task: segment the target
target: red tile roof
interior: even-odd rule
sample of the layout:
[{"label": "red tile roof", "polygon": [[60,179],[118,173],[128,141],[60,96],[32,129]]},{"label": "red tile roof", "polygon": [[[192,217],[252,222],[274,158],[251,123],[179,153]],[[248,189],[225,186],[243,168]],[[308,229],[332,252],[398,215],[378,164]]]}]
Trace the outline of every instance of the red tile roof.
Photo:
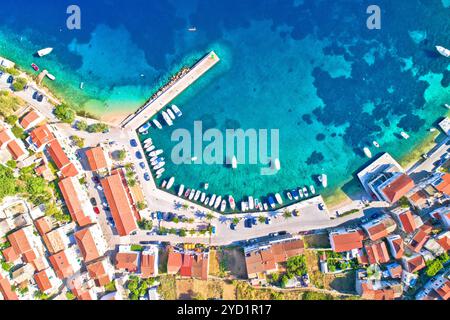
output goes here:
[{"label": "red tile roof", "polygon": [[61,175],[63,178],[72,177],[76,177],[79,173],[77,169],[73,163],[69,163],[68,165],[64,166],[61,170]]},{"label": "red tile roof", "polygon": [[450,175],[448,172],[441,177],[442,181],[437,185],[435,186],[438,191],[447,195],[450,195]]},{"label": "red tile roof", "polygon": [[85,263],[92,261],[100,257],[101,254],[98,249],[91,231],[91,228],[86,228],[79,231],[74,234],[75,239],[79,247]]},{"label": "red tile roof", "polygon": [[408,210],[399,214],[399,221],[400,219],[402,229],[407,233],[412,233],[416,228],[417,227],[412,213]]},{"label": "red tile roof", "polygon": [[443,234],[445,235],[441,235],[436,238],[437,243],[446,251],[450,250],[450,236],[447,234]]},{"label": "red tile roof", "polygon": [[368,260],[370,264],[381,264],[386,263],[390,260],[387,248],[384,242],[379,242],[370,245],[366,245],[365,248],[368,256]]},{"label": "red tile roof", "polygon": [[427,233],[422,230],[419,229],[418,231],[408,244],[411,249],[412,250],[417,253],[420,252],[420,251],[428,239],[429,237]]},{"label": "red tile roof", "polygon": [[95,280],[97,286],[104,286],[110,283],[112,280],[107,272],[107,271],[104,265],[106,262],[105,260],[101,260],[87,265],[87,271],[89,272],[89,276],[93,279]]},{"label": "red tile roof", "polygon": [[399,264],[395,264],[397,265],[391,265],[387,266],[389,272],[392,278],[400,278],[402,277],[402,273],[403,269],[401,265]]},{"label": "red tile roof", "polygon": [[52,225],[49,217],[45,216],[42,217],[38,219],[34,222],[37,229],[41,236],[51,231],[52,229]]},{"label": "red tile roof", "polygon": [[11,154],[15,160],[16,160],[22,157],[27,154],[26,153],[25,150],[20,146],[16,140],[12,140],[14,141],[9,142],[7,146],[8,149]]},{"label": "red tile roof", "polygon": [[404,253],[405,252],[403,239],[400,237],[396,237],[398,238],[388,238],[389,243],[390,241],[391,247],[391,253],[394,258],[395,259],[401,259]]},{"label": "red tile roof", "polygon": [[12,246],[7,248],[2,251],[2,254],[7,262],[11,263],[19,259],[20,257],[20,255],[16,252]]},{"label": "red tile roof", "polygon": [[118,170],[117,172],[101,180],[101,183],[104,190],[105,196],[110,207],[112,217],[113,217],[117,231],[120,236],[125,236],[138,229],[135,217],[125,188],[123,184],[121,176]]},{"label": "red tile roof", "polygon": [[156,275],[155,264],[155,256],[152,254],[148,254],[144,252],[143,252],[141,256],[141,273],[143,278],[153,277]]},{"label": "red tile roof", "polygon": [[17,294],[13,291],[9,282],[7,279],[3,278],[3,277],[0,273],[0,292],[5,300],[19,300]]},{"label": "red tile roof", "polygon": [[137,272],[138,268],[138,263],[139,253],[135,252],[118,252],[116,255],[116,261],[115,265],[116,269],[126,270],[129,272]]},{"label": "red tile roof", "polygon": [[41,292],[44,292],[51,289],[52,287],[52,285],[48,276],[46,272],[46,270],[42,270],[34,275],[34,278]]},{"label": "red tile roof", "polygon": [[396,202],[410,191],[414,186],[414,182],[409,176],[405,174],[401,174],[393,181],[382,189],[382,191],[387,198],[389,202],[393,203]]},{"label": "red tile roof", "polygon": [[6,130],[2,127],[0,127],[0,147],[1,147],[5,144],[12,140],[12,137],[8,134],[7,130]]},{"label": "red tile roof", "polygon": [[80,201],[76,191],[75,186],[72,179],[75,179],[70,177],[62,180],[58,183],[58,185],[64,198],[66,204],[70,214],[73,220],[77,222],[81,227],[91,224],[93,222],[90,216],[85,215]]},{"label": "red tile roof", "polygon": [[25,115],[20,122],[20,125],[26,130],[28,129],[31,124],[40,118],[39,114],[36,111],[32,110]]},{"label": "red tile roof", "polygon": [[31,131],[30,135],[32,140],[35,145],[39,148],[44,145],[56,138],[54,136],[47,125],[43,125],[43,126],[38,127]]},{"label": "red tile roof", "polygon": [[60,170],[65,166],[71,163],[69,159],[62,148],[61,144],[56,140],[52,140],[48,145],[48,149],[47,149],[52,159],[56,165],[59,170]]},{"label": "red tile roof", "polygon": [[355,230],[350,232],[350,231],[342,233],[338,233],[330,234],[330,240],[332,247],[335,252],[344,252],[349,251],[354,249],[358,249],[363,247],[362,241],[364,237],[361,230]]},{"label": "red tile roof", "polygon": [[107,161],[103,150],[102,147],[96,147],[90,149],[86,151],[86,155],[89,166],[92,171],[95,171],[107,168]]},{"label": "red tile roof", "polygon": [[416,255],[416,256],[408,258],[404,258],[405,266],[406,271],[413,273],[425,268],[426,265],[422,255]]},{"label": "red tile roof", "polygon": [[450,298],[450,280],[446,279],[445,280],[445,281],[441,286],[434,290],[438,293],[438,295],[444,300],[449,300]]},{"label": "red tile roof", "polygon": [[30,263],[37,257],[36,254],[31,246],[31,245],[23,228],[18,230],[8,235],[8,239],[11,244],[11,245],[16,253],[23,256],[25,262]]},{"label": "red tile roof", "polygon": [[362,284],[362,295],[361,293],[362,298],[366,299],[375,300],[393,300],[395,297],[395,293],[393,289],[380,289],[374,290],[372,285],[366,282]]},{"label": "red tile roof", "polygon": [[169,249],[168,259],[167,266],[167,273],[171,274],[175,274],[178,273],[182,265],[183,260],[182,258],[182,254],[178,252],[174,252],[174,251]]},{"label": "red tile roof", "polygon": [[57,276],[61,279],[63,279],[69,277],[74,274],[74,270],[69,261],[66,253],[66,249],[49,257],[50,262],[52,265],[54,269]]}]

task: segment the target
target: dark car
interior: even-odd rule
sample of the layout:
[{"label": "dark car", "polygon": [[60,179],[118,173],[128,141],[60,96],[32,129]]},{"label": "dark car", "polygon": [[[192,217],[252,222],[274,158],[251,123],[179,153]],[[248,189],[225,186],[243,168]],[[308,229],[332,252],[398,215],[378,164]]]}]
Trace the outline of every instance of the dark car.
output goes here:
[{"label": "dark car", "polygon": [[39,92],[37,91],[35,91],[32,96],[33,99],[36,99],[39,94]]},{"label": "dark car", "polygon": [[252,219],[246,219],[244,223],[244,226],[247,228],[252,228],[253,224],[252,223]]},{"label": "dark car", "polygon": [[145,163],[144,162],[140,162],[139,165],[142,169],[145,169]]},{"label": "dark car", "polygon": [[255,217],[251,219],[252,225],[256,225],[257,224],[257,220]]},{"label": "dark car", "polygon": [[138,144],[137,143],[135,139],[131,139],[130,141],[130,145],[133,147],[137,147]]},{"label": "dark car", "polygon": [[100,211],[98,207],[96,206],[92,209],[94,209],[94,211],[97,215],[100,214]]},{"label": "dark car", "polygon": [[158,210],[157,214],[157,218],[158,220],[162,220],[163,216],[162,212],[159,212]]},{"label": "dark car", "polygon": [[97,204],[97,202],[95,198],[93,197],[89,199],[91,200],[90,201],[93,206],[96,206]]},{"label": "dark car", "polygon": [[100,184],[100,180],[98,176],[93,176],[92,181],[93,179],[94,183],[98,184],[99,182]]},{"label": "dark car", "polygon": [[13,76],[9,76],[7,79],[7,83],[10,84],[12,84],[14,80],[14,77]]},{"label": "dark car", "polygon": [[233,230],[237,229],[236,228],[236,225],[233,223],[230,224],[230,229]]},{"label": "dark car", "polygon": [[147,181],[151,180],[150,179],[150,177],[148,173],[145,173],[144,175],[144,179]]},{"label": "dark car", "polygon": [[41,94],[39,95],[38,95],[36,99],[38,102],[42,102],[43,100],[43,95]]},{"label": "dark car", "polygon": [[138,159],[142,159],[143,157],[140,151],[137,151],[135,154],[136,158]]}]

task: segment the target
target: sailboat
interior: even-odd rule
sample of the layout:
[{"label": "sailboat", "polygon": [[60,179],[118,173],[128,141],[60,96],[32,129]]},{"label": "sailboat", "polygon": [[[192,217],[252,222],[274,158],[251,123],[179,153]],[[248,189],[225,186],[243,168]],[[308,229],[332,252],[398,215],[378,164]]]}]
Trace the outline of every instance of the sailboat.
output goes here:
[{"label": "sailboat", "polygon": [[197,30],[197,28],[193,26],[191,27],[189,27],[188,30],[190,32],[196,32]]},{"label": "sailboat", "polygon": [[37,51],[37,55],[40,57],[42,57],[49,54],[53,51],[53,48],[45,48]]},{"label": "sailboat", "polygon": [[450,58],[450,50],[444,47],[440,46],[436,46],[437,51],[443,56],[449,58]]}]

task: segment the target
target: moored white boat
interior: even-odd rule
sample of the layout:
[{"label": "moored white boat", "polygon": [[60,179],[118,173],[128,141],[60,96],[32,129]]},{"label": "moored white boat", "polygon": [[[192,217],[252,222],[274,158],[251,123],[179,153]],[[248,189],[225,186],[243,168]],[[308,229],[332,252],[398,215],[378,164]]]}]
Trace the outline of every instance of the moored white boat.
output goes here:
[{"label": "moored white boat", "polygon": [[162,129],[162,125],[160,123],[157,119],[153,119],[153,122],[158,129]]},{"label": "moored white boat", "polygon": [[173,185],[175,181],[175,177],[172,176],[169,180],[167,184],[166,189],[170,189]]},{"label": "moored white boat", "polygon": [[272,196],[269,196],[268,199],[269,204],[272,209],[276,208],[275,207],[275,202]]},{"label": "moored white boat", "polygon": [[299,200],[299,194],[297,190],[296,189],[292,189],[291,192],[291,193],[295,200]]},{"label": "moored white boat", "polygon": [[278,193],[275,194],[275,199],[277,200],[278,204],[282,205],[283,203],[283,201],[281,195]]},{"label": "moored white boat", "polygon": [[304,196],[302,189],[303,188],[298,188],[298,191],[300,198],[303,198]]},{"label": "moored white boat", "polygon": [[189,194],[189,200],[192,200],[194,198],[196,190],[195,192],[195,189],[192,189]]},{"label": "moored white boat", "polygon": [[46,74],[46,76],[51,80],[53,81],[57,78],[55,76],[49,73]]},{"label": "moored white boat", "polygon": [[443,56],[449,58],[450,58],[450,50],[442,46],[436,46],[437,51]]},{"label": "moored white boat", "polygon": [[210,198],[208,197],[207,196],[203,203],[204,205],[208,205]]},{"label": "moored white boat", "polygon": [[368,147],[364,147],[363,150],[364,154],[369,158],[372,158],[372,154],[369,148]]},{"label": "moored white boat", "polygon": [[325,174],[321,174],[318,179],[319,179],[319,181],[322,185],[325,189],[326,188],[328,183],[327,179],[327,175]]},{"label": "moored white boat", "polygon": [[214,205],[214,209],[217,209],[219,206],[222,200],[222,197],[220,196],[218,196],[215,201]]},{"label": "moored white boat", "polygon": [[263,207],[262,209],[262,205],[258,198],[255,198],[254,202],[255,204],[255,208],[258,210],[262,211]]},{"label": "moored white boat", "polygon": [[232,164],[232,168],[235,169],[237,168],[237,158],[233,155],[231,163]]},{"label": "moored white boat", "polygon": [[199,190],[197,190],[194,197],[194,201],[198,201],[199,197],[200,197],[201,191]]},{"label": "moored white boat", "polygon": [[171,119],[172,120],[176,119],[175,118],[175,116],[173,112],[169,107],[166,111],[167,111],[167,113]]},{"label": "moored white boat", "polygon": [[152,144],[152,142],[153,142],[151,138],[146,138],[148,139],[144,140],[144,144]]},{"label": "moored white boat", "polygon": [[400,134],[405,140],[409,139],[410,136],[405,132],[403,130]]},{"label": "moored white boat", "polygon": [[263,207],[264,211],[268,211],[268,204],[267,203],[263,203]]},{"label": "moored white boat", "polygon": [[309,196],[308,191],[306,187],[303,187],[302,192],[303,190],[304,197],[308,198],[307,197]]},{"label": "moored white boat", "polygon": [[168,181],[164,180],[163,179],[161,187],[164,188],[166,187],[167,183],[167,182]]},{"label": "moored white boat", "polygon": [[149,164],[151,164],[151,166],[155,166],[159,163],[164,161],[166,159],[163,157],[159,157],[157,158]]},{"label": "moored white boat", "polygon": [[378,142],[377,141],[373,141],[373,145],[377,148],[380,148],[380,146]]},{"label": "moored white boat", "polygon": [[172,126],[173,124],[172,120],[170,118],[166,112],[167,111],[162,111],[162,115],[164,120],[168,126]]},{"label": "moored white boat", "polygon": [[157,170],[156,173],[158,175],[162,175],[163,172],[164,174],[165,170],[164,168],[161,168]]},{"label": "moored white boat", "polygon": [[252,196],[249,196],[248,199],[249,209],[252,210],[254,209],[254,200]]},{"label": "moored white boat", "polygon": [[160,162],[152,168],[155,170],[157,170],[165,166],[165,162],[163,161],[161,162]]},{"label": "moored white boat", "polygon": [[40,57],[42,57],[49,54],[53,51],[53,48],[47,47],[49,48],[45,48],[37,51],[37,55]]},{"label": "moored white boat", "polygon": [[236,206],[235,200],[234,199],[232,195],[229,195],[228,198],[228,200],[231,210],[234,210]]},{"label": "moored white boat", "polygon": [[213,206],[217,196],[214,194],[211,196],[211,198],[208,204],[211,208]]},{"label": "moored white boat", "polygon": [[272,164],[272,166],[276,171],[277,169],[277,171],[281,169],[280,161],[277,157],[276,160],[275,158]]},{"label": "moored white boat", "polygon": [[189,188],[185,191],[184,196],[186,198],[188,198],[191,191],[191,189]]},{"label": "moored white boat", "polygon": [[184,189],[184,185],[182,183],[179,187],[178,194],[179,198],[183,193]]},{"label": "moored white boat", "polygon": [[158,149],[158,150],[153,151],[149,153],[149,157],[150,156],[152,157],[157,156],[163,153],[163,150],[162,149]]},{"label": "moored white boat", "polygon": [[224,198],[221,202],[220,211],[223,212],[225,211],[226,207],[226,201]]},{"label": "moored white boat", "polygon": [[[152,125],[148,122],[146,123],[139,128],[138,131],[140,133],[147,131],[151,126]],[[150,140],[150,141],[153,139],[149,138],[144,141],[145,144],[145,141]]]},{"label": "moored white boat", "polygon": [[248,203],[244,201],[241,201],[241,210],[242,212],[246,212],[248,209]]},{"label": "moored white boat", "polygon": [[310,189],[312,195],[314,195],[316,193],[315,189],[313,185],[310,185],[309,189]]},{"label": "moored white boat", "polygon": [[152,152],[156,147],[154,145],[150,145],[152,146],[149,146],[145,149],[147,153],[148,152]]},{"label": "moored white boat", "polygon": [[292,195],[290,191],[288,191],[286,193],[287,197],[291,202],[293,199]]},{"label": "moored white boat", "polygon": [[180,110],[177,106],[173,104],[171,107],[173,111],[177,116],[177,117],[181,117],[182,116],[182,112]]},{"label": "moored white boat", "polygon": [[203,203],[204,203],[206,196],[205,192],[202,192],[200,199],[200,202]]}]

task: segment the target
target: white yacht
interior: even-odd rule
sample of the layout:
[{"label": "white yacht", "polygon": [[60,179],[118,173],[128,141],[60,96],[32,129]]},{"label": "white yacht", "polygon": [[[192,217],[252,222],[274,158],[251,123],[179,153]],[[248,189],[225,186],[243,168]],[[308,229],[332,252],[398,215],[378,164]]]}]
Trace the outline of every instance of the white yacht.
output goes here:
[{"label": "white yacht", "polygon": [[199,198],[201,194],[201,191],[199,190],[197,190],[194,197],[194,201],[198,201]]},{"label": "white yacht", "polygon": [[214,209],[217,209],[219,206],[222,200],[222,197],[220,196],[218,196],[215,201],[214,205]]},{"label": "white yacht", "polygon": [[196,32],[197,30],[197,28],[195,27],[192,27],[188,28],[188,31],[191,32]]},{"label": "white yacht", "polygon": [[327,175],[325,174],[321,174],[318,179],[320,183],[321,183],[324,188],[326,188],[328,183],[327,179]]},{"label": "white yacht", "polygon": [[169,107],[166,111],[167,111],[167,113],[171,119],[172,120],[176,119],[175,118],[175,116],[173,112]]},{"label": "white yacht", "polygon": [[172,126],[173,124],[173,123],[171,119],[165,111],[162,111],[162,115],[164,120],[168,126]]},{"label": "white yacht", "polygon": [[303,198],[304,196],[302,189],[303,188],[298,188],[298,191],[300,198]]},{"label": "white yacht", "polygon": [[303,193],[304,197],[308,198],[307,197],[309,196],[308,191],[306,187],[303,187]]},{"label": "white yacht", "polygon": [[46,74],[46,76],[51,80],[53,81],[57,78],[55,76],[49,73]]},{"label": "white yacht", "polygon": [[166,187],[167,183],[167,182],[168,181],[164,180],[163,179],[161,187],[164,188]]},{"label": "white yacht", "polygon": [[152,152],[156,147],[153,145],[150,146],[146,148],[146,152]]},{"label": "white yacht", "polygon": [[177,117],[181,117],[182,116],[182,112],[180,110],[177,106],[173,104],[171,107],[173,111],[177,116]]},{"label": "white yacht", "polygon": [[145,146],[147,144],[152,144],[152,142],[153,142],[151,138],[148,138],[145,140],[144,141]]},{"label": "white yacht", "polygon": [[191,200],[194,198],[195,194],[195,189],[192,189],[189,194],[189,195],[188,199]]},{"label": "white yacht", "polygon": [[172,176],[169,180],[167,184],[166,189],[170,189],[173,185],[175,181],[175,177]]},{"label": "white yacht", "polygon": [[42,57],[49,54],[53,51],[53,48],[48,47],[50,48],[45,48],[38,51],[37,50],[37,55],[40,57]]},{"label": "white yacht", "polygon": [[158,129],[162,129],[162,125],[160,123],[157,119],[153,119],[153,122]]},{"label": "white yacht", "polygon": [[272,166],[275,170],[279,171],[281,167],[280,162],[281,161],[277,158],[273,161]]},{"label": "white yacht", "polygon": [[163,157],[159,157],[150,163],[152,165],[150,166],[155,166],[159,163],[164,161],[166,159]]},{"label": "white yacht", "polygon": [[252,210],[254,209],[254,200],[252,196],[249,196],[248,199],[249,209]]},{"label": "white yacht", "polygon": [[449,58],[450,58],[450,50],[444,47],[440,46],[436,46],[437,51],[443,56]]},{"label": "white yacht", "polygon": [[290,191],[288,191],[286,193],[287,197],[291,202],[293,199],[292,195]]},{"label": "white yacht", "polygon": [[310,189],[312,195],[314,195],[316,193],[315,189],[313,185],[310,185],[309,189]]},{"label": "white yacht", "polygon": [[405,132],[403,130],[400,134],[405,140],[409,139],[410,136]]},{"label": "white yacht", "polygon": [[248,203],[244,201],[241,201],[241,208],[242,212],[244,212],[248,210]]},{"label": "white yacht", "polygon": [[263,203],[263,207],[264,211],[268,211],[268,204],[267,203]]},{"label": "white yacht", "polygon": [[161,168],[156,171],[156,175],[162,175],[163,172],[164,174],[165,170],[164,168]]},{"label": "white yacht", "polygon": [[182,183],[179,187],[178,192],[178,196],[180,197],[183,193],[184,189],[184,185]]},{"label": "white yacht", "polygon": [[237,168],[237,158],[234,156],[232,157],[232,161],[231,165],[232,163],[232,168],[235,169]]},{"label": "white yacht", "polygon": [[224,212],[226,208],[226,201],[224,198],[221,203],[220,210],[222,212]]},{"label": "white yacht", "polygon": [[213,194],[208,204],[211,208],[213,206],[216,199],[216,195],[214,194]]},{"label": "white yacht", "polygon": [[200,202],[203,203],[204,203],[206,196],[205,192],[202,192],[200,199]]},{"label": "white yacht", "polygon": [[278,193],[275,194],[275,199],[277,200],[278,204],[282,205],[283,203],[283,201],[281,195]]},{"label": "white yacht", "polygon": [[204,205],[208,205],[210,198],[208,197],[207,196],[203,203]]},{"label": "white yacht", "polygon": [[164,161],[160,162],[152,168],[155,170],[157,170],[163,167],[164,167],[165,163]]},{"label": "white yacht", "polygon": [[368,147],[364,147],[363,149],[364,153],[368,158],[372,158],[372,154],[369,148]]},{"label": "white yacht", "polygon": [[149,153],[149,157],[150,156],[152,157],[157,156],[163,153],[163,150],[162,149],[158,149],[158,150],[153,151]]},{"label": "white yacht", "polygon": [[235,200],[234,200],[233,196],[229,195],[228,200],[231,210],[234,210],[236,206]]}]

